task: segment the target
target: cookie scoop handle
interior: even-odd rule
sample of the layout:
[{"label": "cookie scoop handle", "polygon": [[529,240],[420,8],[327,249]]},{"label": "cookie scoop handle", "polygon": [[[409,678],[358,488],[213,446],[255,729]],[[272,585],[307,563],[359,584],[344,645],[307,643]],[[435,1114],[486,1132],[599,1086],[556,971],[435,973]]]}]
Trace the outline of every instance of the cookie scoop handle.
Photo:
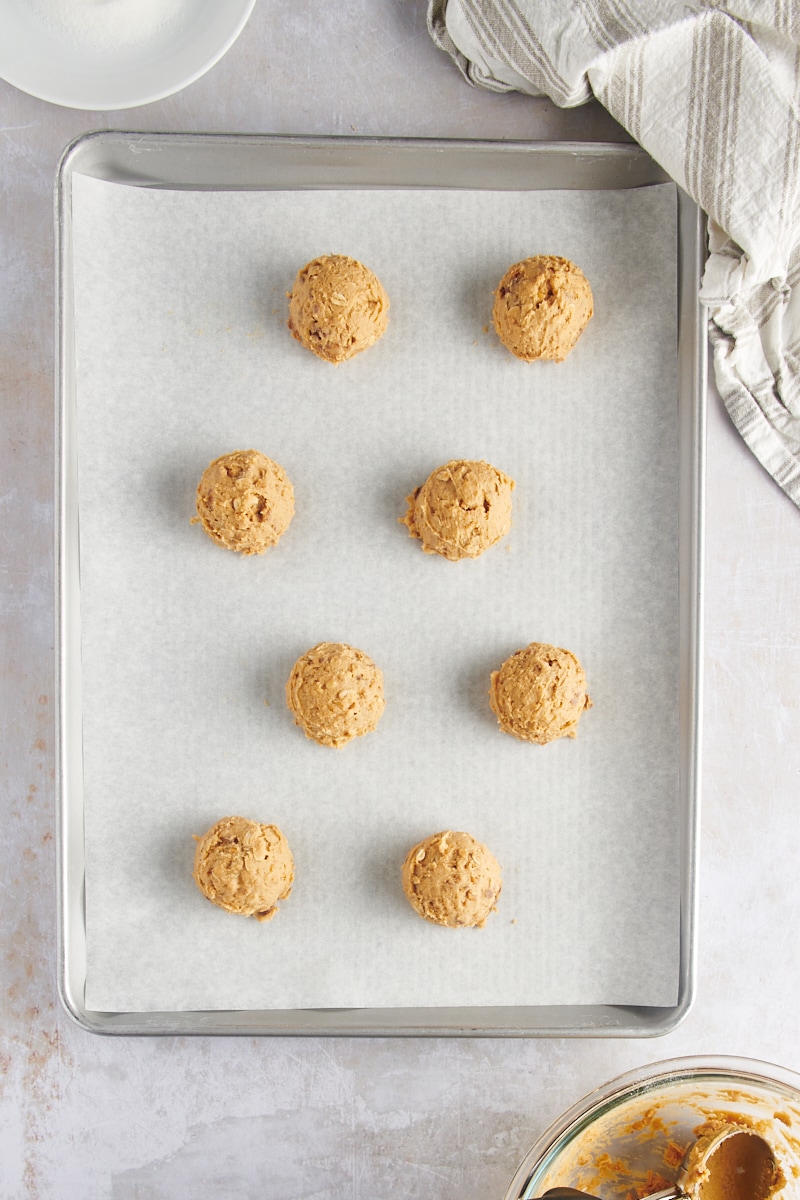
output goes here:
[{"label": "cookie scoop handle", "polygon": [[[537,1200],[599,1200],[599,1198],[587,1193],[567,1187],[557,1187],[548,1190],[540,1196]],[[647,1200],[683,1200],[685,1194],[675,1185],[669,1188],[650,1195]]]},{"label": "cookie scoop handle", "polygon": [[549,1189],[535,1200],[599,1200],[599,1198],[591,1194],[567,1187],[557,1187]]},{"label": "cookie scoop handle", "polygon": [[592,1194],[567,1187],[557,1187],[549,1189],[535,1200],[598,1200],[600,1199]]},{"label": "cookie scoop handle", "polygon": [[535,1200],[601,1200],[592,1194],[567,1187],[557,1187],[549,1189]]}]

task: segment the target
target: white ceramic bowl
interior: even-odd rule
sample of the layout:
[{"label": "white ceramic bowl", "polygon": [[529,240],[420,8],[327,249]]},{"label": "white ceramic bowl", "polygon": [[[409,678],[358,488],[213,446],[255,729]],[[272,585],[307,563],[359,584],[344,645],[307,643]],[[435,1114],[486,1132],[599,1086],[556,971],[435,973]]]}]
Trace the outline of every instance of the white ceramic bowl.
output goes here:
[{"label": "white ceramic bowl", "polygon": [[554,1186],[572,1187],[600,1196],[604,1200],[622,1200],[651,1184],[656,1175],[671,1183],[677,1178],[679,1153],[694,1141],[696,1127],[713,1116],[742,1115],[755,1124],[771,1144],[789,1182],[779,1196],[795,1200],[800,1190],[800,1076],[779,1066],[741,1058],[716,1057],[675,1059],[652,1064],[620,1076],[585,1096],[554,1122],[529,1151],[511,1182],[504,1200],[532,1200]]},{"label": "white ceramic bowl", "polygon": [[33,96],[67,107],[95,110],[114,110],[142,105],[171,95],[199,78],[223,56],[245,26],[256,0],[0,0],[0,77]]}]

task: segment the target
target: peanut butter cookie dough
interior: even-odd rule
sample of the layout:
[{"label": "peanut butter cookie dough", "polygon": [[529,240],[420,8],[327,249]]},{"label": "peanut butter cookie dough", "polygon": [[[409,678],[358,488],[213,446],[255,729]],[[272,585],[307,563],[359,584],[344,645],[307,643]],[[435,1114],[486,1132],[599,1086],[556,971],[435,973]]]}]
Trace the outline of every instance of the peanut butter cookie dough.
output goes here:
[{"label": "peanut butter cookie dough", "polygon": [[296,661],[286,685],[286,704],[307,737],[324,746],[340,748],[354,738],[365,735],[375,729],[384,711],[383,674],[373,661],[361,651],[345,644],[328,642],[316,645]]},{"label": "peanut butter cookie dough", "polygon": [[565,258],[543,255],[522,260],[509,268],[494,293],[493,324],[500,341],[517,357],[526,361],[547,360],[562,362],[572,350],[593,315],[593,297],[590,285],[580,268]]},{"label": "peanut butter cookie dough", "polygon": [[223,455],[212,462],[203,473],[196,492],[196,516],[191,523],[201,523],[208,536],[219,545],[246,555],[260,554],[276,544],[288,527],[294,514],[294,494],[292,484],[281,466],[256,450],[244,450]]},{"label": "peanut butter cookie dough", "polygon": [[407,899],[418,915],[435,924],[451,928],[468,927],[483,927],[490,913],[494,911],[503,884],[500,865],[487,847],[465,832],[443,831],[426,838],[409,851],[402,867],[402,884]]},{"label": "peanut butter cookie dough", "polygon": [[422,485],[407,497],[408,511],[399,521],[407,526],[411,537],[420,539],[424,552],[438,554],[452,561],[477,557],[508,533],[511,523],[513,480],[484,461],[453,460],[435,470]]},{"label": "peanut butter cookie dough", "polygon": [[260,921],[270,920],[278,912],[277,903],[290,895],[294,877],[293,857],[286,838],[276,826],[261,824],[243,817],[231,816],[218,820],[197,842],[194,861],[193,878],[200,891],[214,904],[230,913],[256,917]]},{"label": "peanut butter cookie dough", "polygon": [[289,313],[288,326],[294,338],[318,357],[336,364],[351,358],[374,344],[387,329],[389,300],[379,280],[371,270],[355,259],[342,255],[325,255],[308,262],[298,273],[289,296]]},{"label": "peanut butter cookie dough", "polygon": [[767,1200],[783,1190],[786,1178],[776,1160],[775,1152],[769,1142],[752,1127],[727,1120],[719,1123],[710,1122],[698,1129],[698,1140],[690,1150],[678,1179],[682,1192],[692,1200]]},{"label": "peanut butter cookie dough", "polygon": [[583,666],[572,652],[549,645],[535,642],[520,650],[506,660],[498,671],[492,673],[489,693],[491,708],[495,712],[501,730],[523,740],[543,745],[563,737],[576,738],[579,718],[593,704],[586,691],[586,680]]}]

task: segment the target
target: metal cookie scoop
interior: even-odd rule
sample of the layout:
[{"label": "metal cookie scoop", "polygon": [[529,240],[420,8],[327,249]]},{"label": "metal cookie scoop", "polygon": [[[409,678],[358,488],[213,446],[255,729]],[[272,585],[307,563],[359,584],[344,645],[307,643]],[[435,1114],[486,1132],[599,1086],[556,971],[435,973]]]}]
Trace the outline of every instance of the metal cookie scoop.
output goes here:
[{"label": "metal cookie scoop", "polygon": [[[746,1126],[732,1124],[701,1137],[687,1152],[676,1185],[649,1195],[648,1200],[767,1200],[784,1184],[784,1177],[776,1162],[772,1148],[765,1139]],[[569,1188],[560,1187],[547,1190],[539,1200],[601,1200],[587,1193]]]}]

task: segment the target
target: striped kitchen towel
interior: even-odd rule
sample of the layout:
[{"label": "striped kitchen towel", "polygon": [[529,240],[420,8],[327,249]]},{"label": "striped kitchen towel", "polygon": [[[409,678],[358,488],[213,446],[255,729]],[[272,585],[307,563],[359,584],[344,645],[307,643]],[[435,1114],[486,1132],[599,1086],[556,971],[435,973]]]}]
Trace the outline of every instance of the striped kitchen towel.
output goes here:
[{"label": "striped kitchen towel", "polygon": [[740,0],[736,3],[654,0],[429,0],[428,23],[433,40],[452,56],[470,83],[497,91],[517,90],[549,97],[561,107],[577,106],[594,96],[709,215],[709,253],[699,296],[708,314],[717,386],[732,420],[755,456],[800,508],[800,5],[796,0]]}]

